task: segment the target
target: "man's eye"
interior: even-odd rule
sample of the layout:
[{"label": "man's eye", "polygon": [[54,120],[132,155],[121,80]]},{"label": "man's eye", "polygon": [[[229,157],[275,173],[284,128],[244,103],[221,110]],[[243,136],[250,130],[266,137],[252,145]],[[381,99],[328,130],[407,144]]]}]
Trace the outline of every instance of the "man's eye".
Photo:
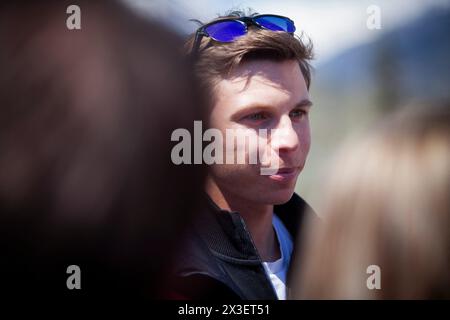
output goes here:
[{"label": "man's eye", "polygon": [[299,110],[295,110],[290,113],[290,117],[295,118],[301,118],[307,114],[304,110],[298,109]]},{"label": "man's eye", "polygon": [[252,121],[262,121],[268,119],[268,115],[264,113],[260,112],[261,113],[256,113],[248,115],[249,116],[244,117],[244,119]]}]

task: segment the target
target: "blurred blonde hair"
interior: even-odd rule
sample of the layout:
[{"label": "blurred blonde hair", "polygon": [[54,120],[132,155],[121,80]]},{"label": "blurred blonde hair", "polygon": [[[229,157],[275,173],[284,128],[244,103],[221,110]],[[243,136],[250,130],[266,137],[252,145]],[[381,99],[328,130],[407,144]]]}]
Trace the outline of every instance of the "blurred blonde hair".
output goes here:
[{"label": "blurred blonde hair", "polygon": [[[364,140],[350,144],[337,156],[326,189],[322,207],[318,210],[324,218],[321,224],[311,222],[306,229],[302,258],[291,297],[297,299],[405,299],[450,298],[449,272],[450,268],[450,228],[449,207],[450,185],[450,106],[432,107],[423,105],[419,108],[406,108],[386,122]],[[369,265],[378,265],[381,270],[381,289],[369,290],[366,284],[369,275],[366,271]]]}]

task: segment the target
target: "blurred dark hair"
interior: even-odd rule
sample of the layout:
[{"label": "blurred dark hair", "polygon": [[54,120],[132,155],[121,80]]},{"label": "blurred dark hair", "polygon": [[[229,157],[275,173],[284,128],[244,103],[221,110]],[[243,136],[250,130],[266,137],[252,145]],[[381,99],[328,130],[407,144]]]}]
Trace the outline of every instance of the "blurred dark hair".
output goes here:
[{"label": "blurred dark hair", "polygon": [[[193,120],[203,118],[203,103],[189,67],[181,57],[182,42],[178,37],[160,26],[137,16],[116,1],[76,1],[81,10],[81,30],[67,30],[66,25],[66,9],[71,3],[64,1],[12,1],[0,4],[0,248],[2,254],[1,272],[8,275],[1,288],[12,294],[67,295],[94,297],[98,294],[156,297],[164,283],[166,270],[179,234],[189,220],[197,202],[197,190],[202,190],[203,170],[200,166],[175,166],[170,159],[171,133],[176,128],[192,127]],[[66,289],[66,268],[73,264],[81,267],[81,291]]]}]

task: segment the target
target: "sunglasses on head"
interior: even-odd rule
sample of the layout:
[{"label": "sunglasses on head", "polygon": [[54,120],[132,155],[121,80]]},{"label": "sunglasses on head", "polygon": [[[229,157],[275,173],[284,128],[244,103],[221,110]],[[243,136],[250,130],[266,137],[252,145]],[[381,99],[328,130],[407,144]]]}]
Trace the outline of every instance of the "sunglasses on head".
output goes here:
[{"label": "sunglasses on head", "polygon": [[204,36],[209,37],[214,40],[220,42],[231,42],[240,37],[246,34],[248,30],[248,26],[255,26],[259,28],[274,31],[280,31],[294,34],[296,29],[293,21],[287,17],[269,14],[264,14],[260,15],[256,15],[251,17],[231,18],[227,18],[211,22],[199,28],[196,32],[192,53],[196,54],[200,46],[201,41]]}]

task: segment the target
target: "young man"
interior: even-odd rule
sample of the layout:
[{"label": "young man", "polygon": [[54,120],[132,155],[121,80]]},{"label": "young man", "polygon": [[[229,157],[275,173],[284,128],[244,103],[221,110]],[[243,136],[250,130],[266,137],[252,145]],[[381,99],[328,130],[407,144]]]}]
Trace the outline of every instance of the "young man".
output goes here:
[{"label": "young man", "polygon": [[[210,109],[209,126],[222,132],[224,148],[230,140],[227,131],[234,132],[233,140],[239,141],[232,151],[244,153],[245,163],[218,163],[211,165],[206,185],[206,198],[208,203],[189,232],[182,255],[176,263],[176,298],[207,299],[233,298],[240,299],[286,299],[296,237],[305,212],[310,211],[309,206],[294,191],[297,179],[304,166],[310,146],[309,112],[312,104],[308,92],[311,79],[308,61],[312,58],[312,47],[294,36],[294,23],[288,18],[272,15],[253,15],[246,18],[242,13],[236,12],[231,15],[217,19],[201,27],[188,41],[187,46],[190,55],[195,61],[197,74],[210,96]],[[258,163],[250,163],[249,159],[260,153],[262,148],[264,152]],[[266,175],[262,173],[268,162],[276,169]],[[244,139],[238,139],[245,133]],[[249,141],[258,141],[250,145]]]}]

